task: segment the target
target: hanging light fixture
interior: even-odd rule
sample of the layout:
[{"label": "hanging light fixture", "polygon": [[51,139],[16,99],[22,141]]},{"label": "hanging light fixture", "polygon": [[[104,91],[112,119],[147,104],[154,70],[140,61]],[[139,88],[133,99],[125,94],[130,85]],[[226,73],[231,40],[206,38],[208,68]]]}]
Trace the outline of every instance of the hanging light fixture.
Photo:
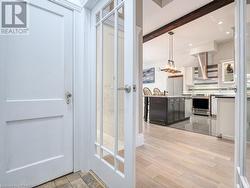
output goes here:
[{"label": "hanging light fixture", "polygon": [[182,71],[178,71],[175,66],[173,51],[173,38],[174,32],[170,31],[172,32],[167,33],[169,34],[169,59],[167,64],[165,68],[161,69],[161,71],[167,72],[173,74],[179,73]]}]

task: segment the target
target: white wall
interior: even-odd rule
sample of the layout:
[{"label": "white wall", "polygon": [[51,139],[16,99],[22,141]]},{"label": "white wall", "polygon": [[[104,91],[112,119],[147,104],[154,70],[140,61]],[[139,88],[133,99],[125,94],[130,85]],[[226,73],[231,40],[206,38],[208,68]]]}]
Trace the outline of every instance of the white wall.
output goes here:
[{"label": "white wall", "polygon": [[[156,71],[155,79],[155,83],[149,84],[144,84],[143,87],[147,87],[151,89],[152,90],[156,87],[163,91],[168,89],[167,88],[167,80],[168,74],[164,72],[159,71],[159,69],[165,67],[167,62],[167,58],[166,60],[157,60],[157,58],[155,62],[149,62],[145,60],[144,61],[144,69],[155,67]],[[213,61],[210,63],[213,64],[221,64],[223,60],[226,60],[233,59],[234,55],[234,42],[233,40],[229,40],[218,44],[218,51],[214,53],[213,57]],[[198,62],[196,57],[190,55],[189,50],[185,49],[183,50],[175,51],[174,60],[175,58],[175,63],[177,67],[180,66],[178,69],[183,71],[184,77],[185,78],[185,71],[183,70],[189,67],[193,67],[198,66]],[[219,65],[219,82],[220,86],[224,86],[226,85],[221,83],[221,66]],[[184,78],[184,92],[187,88],[186,87],[186,78],[185,80]]]},{"label": "white wall", "polygon": [[143,66],[143,69],[146,69],[154,67],[155,69],[155,83],[151,83],[143,84],[143,87],[148,87],[152,92],[154,88],[158,88],[162,91],[166,90],[167,84],[167,78],[168,76],[166,72],[163,72],[159,70],[161,68],[165,66],[166,64],[166,62],[158,62],[160,63],[151,64],[147,65],[149,64]]},{"label": "white wall", "polygon": [[232,40],[231,40],[221,43],[218,44],[218,50],[214,55],[214,59],[213,64],[219,64],[222,62],[220,61],[232,59],[234,58],[234,41]]},{"label": "white wall", "polygon": [[[168,91],[168,87],[167,82],[168,76],[170,76],[172,75],[163,71],[160,71],[160,69],[165,67],[166,65],[166,61],[162,61],[154,64],[147,64],[143,66],[144,69],[153,68],[154,66],[155,70],[155,83],[151,83],[143,84],[143,87],[148,87],[153,93],[153,89],[155,88],[159,88],[163,93],[164,90]],[[183,67],[179,67],[178,70],[182,71],[183,72],[178,74],[183,74],[184,71]]]},{"label": "white wall", "polygon": [[218,44],[218,51],[214,54],[213,63],[213,64],[217,64],[219,65],[218,67],[219,83],[219,87],[224,87],[233,85],[231,84],[226,84],[222,82],[222,62],[226,60],[233,60],[234,58],[234,42],[235,41],[231,40],[229,41],[228,41]]}]

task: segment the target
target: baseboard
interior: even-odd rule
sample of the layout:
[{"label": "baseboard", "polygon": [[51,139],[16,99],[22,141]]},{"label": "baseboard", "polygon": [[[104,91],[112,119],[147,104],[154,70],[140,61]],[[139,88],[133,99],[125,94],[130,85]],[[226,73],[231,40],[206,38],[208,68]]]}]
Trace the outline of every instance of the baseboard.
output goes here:
[{"label": "baseboard", "polygon": [[136,147],[138,147],[144,145],[144,135],[142,134],[138,134],[136,138]]},{"label": "baseboard", "polygon": [[234,141],[234,137],[229,135],[222,135],[222,138],[227,140],[231,140]]}]

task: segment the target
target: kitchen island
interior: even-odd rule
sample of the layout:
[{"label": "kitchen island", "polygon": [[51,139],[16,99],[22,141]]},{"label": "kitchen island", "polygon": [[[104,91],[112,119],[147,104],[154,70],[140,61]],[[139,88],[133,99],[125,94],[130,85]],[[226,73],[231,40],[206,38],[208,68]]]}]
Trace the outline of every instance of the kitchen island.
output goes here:
[{"label": "kitchen island", "polygon": [[175,96],[145,96],[145,101],[149,101],[149,122],[155,124],[163,125],[165,126],[182,121],[189,119],[190,118],[185,116],[185,97]]}]

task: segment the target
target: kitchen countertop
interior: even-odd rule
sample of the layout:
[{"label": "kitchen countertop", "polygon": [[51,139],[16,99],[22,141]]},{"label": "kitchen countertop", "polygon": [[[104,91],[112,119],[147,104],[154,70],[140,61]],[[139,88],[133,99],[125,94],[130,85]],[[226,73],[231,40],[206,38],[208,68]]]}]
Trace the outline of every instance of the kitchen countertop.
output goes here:
[{"label": "kitchen countertop", "polygon": [[212,95],[210,96],[215,96],[217,98],[235,98],[235,95]]},{"label": "kitchen countertop", "polygon": [[200,95],[192,95],[188,97],[193,98],[202,97],[200,98],[205,97],[213,97],[213,96],[217,98],[235,98],[235,94],[209,94],[204,96]]},{"label": "kitchen countertop", "polygon": [[209,98],[207,97],[213,96],[217,98],[235,98],[235,95],[233,94],[212,94],[208,95],[204,95],[206,96],[198,95],[189,95],[173,96],[169,96],[165,95],[167,96],[149,95],[144,95],[144,97],[151,97],[166,98],[187,98],[185,99],[200,98],[198,97],[203,98],[203,97],[205,98]]},{"label": "kitchen countertop", "polygon": [[165,98],[185,98],[185,96],[166,96],[168,95],[165,96],[161,95],[163,96],[159,95],[160,96],[156,95],[144,95],[144,97],[152,97]]}]

